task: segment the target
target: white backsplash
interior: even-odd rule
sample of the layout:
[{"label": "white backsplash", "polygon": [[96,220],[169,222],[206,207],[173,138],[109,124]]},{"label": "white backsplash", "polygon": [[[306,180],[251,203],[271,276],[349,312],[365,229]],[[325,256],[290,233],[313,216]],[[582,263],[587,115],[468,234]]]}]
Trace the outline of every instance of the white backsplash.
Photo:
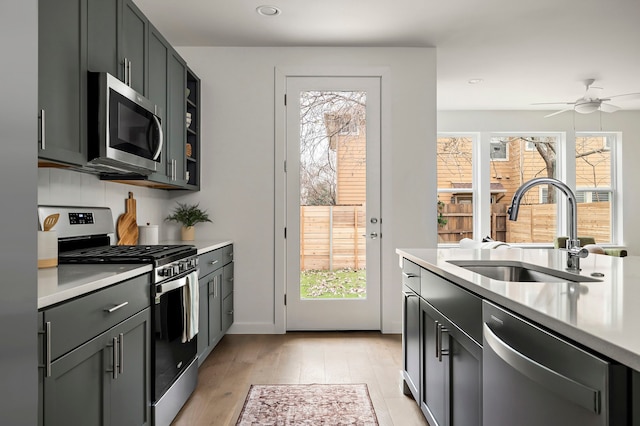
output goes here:
[{"label": "white backsplash", "polygon": [[176,227],[164,221],[169,211],[168,206],[173,203],[167,191],[104,181],[93,175],[54,168],[38,168],[38,205],[86,206],[110,207],[113,213],[114,225],[118,218],[125,211],[125,200],[131,191],[137,203],[137,221],[138,225],[152,224],[159,225],[161,240],[175,237]]}]

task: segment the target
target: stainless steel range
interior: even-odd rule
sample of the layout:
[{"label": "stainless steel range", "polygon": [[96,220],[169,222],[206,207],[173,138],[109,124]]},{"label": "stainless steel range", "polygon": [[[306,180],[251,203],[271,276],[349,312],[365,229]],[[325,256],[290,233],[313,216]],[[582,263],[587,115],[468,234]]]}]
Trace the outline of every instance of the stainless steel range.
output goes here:
[{"label": "stainless steel range", "polygon": [[112,245],[114,230],[113,214],[109,208],[93,207],[38,206],[38,214],[40,226],[48,215],[56,213],[61,214],[54,229],[58,232],[59,264],[79,263],[92,264],[108,263],[153,264],[153,278],[150,293],[154,304],[152,311],[151,378],[153,423],[158,426],[169,425],[194,390],[197,382],[197,294],[198,288],[197,249],[191,245],[150,245],[124,246]]}]

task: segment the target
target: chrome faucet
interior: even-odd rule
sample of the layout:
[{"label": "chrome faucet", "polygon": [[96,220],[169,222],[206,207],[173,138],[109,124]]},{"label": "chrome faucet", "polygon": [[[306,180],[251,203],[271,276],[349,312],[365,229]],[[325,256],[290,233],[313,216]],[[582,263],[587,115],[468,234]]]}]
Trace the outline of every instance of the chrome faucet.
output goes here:
[{"label": "chrome faucet", "polygon": [[534,186],[542,184],[552,185],[564,193],[567,198],[568,204],[569,222],[569,238],[566,243],[566,248],[568,252],[567,269],[573,271],[580,271],[579,258],[587,257],[589,252],[585,249],[580,247],[580,242],[577,236],[577,204],[575,195],[571,189],[564,183],[556,179],[547,177],[541,177],[535,178],[525,183],[516,190],[513,197],[511,205],[508,210],[509,220],[516,221],[521,200],[525,192]]}]

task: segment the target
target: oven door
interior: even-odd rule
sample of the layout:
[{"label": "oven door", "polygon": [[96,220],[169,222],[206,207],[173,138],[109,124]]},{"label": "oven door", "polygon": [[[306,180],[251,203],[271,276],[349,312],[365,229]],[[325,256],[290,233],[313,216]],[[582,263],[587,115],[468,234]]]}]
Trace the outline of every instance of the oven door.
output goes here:
[{"label": "oven door", "polygon": [[[187,275],[183,275],[177,278],[155,285],[155,302],[153,315],[154,333],[153,357],[154,401],[158,401],[167,390],[189,365],[196,356],[197,350],[197,336],[190,340],[183,342],[183,336],[187,314],[185,304],[185,293],[188,288],[188,282]],[[197,281],[194,287],[198,288]]]}]

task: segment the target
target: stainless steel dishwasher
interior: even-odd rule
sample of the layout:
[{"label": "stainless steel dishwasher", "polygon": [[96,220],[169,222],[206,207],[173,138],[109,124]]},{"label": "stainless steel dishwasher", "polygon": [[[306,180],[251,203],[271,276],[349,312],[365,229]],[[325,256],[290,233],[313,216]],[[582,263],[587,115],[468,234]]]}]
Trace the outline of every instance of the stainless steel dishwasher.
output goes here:
[{"label": "stainless steel dishwasher", "polygon": [[493,426],[530,426],[606,425],[615,426],[628,424],[627,383],[626,367],[598,357],[526,320],[522,319],[491,303],[483,301],[483,424]]}]

